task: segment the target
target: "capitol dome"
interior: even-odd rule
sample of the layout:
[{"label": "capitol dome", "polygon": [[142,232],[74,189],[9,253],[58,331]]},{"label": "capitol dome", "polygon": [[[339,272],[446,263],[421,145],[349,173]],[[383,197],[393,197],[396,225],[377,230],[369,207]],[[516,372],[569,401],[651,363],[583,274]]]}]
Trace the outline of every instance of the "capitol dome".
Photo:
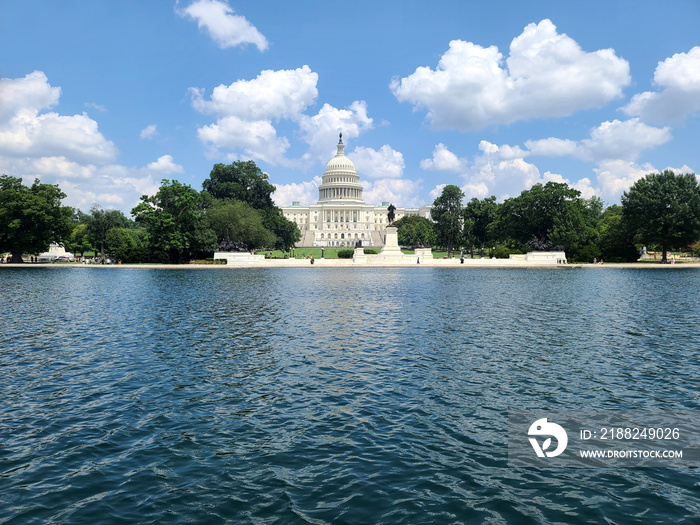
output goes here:
[{"label": "capitol dome", "polygon": [[344,153],[344,146],[341,141],[338,146],[338,152],[335,157],[330,160],[327,164],[324,174],[332,171],[336,172],[340,171],[345,172],[350,172],[354,174],[357,174],[356,168],[354,164]]},{"label": "capitol dome", "polygon": [[354,164],[344,153],[344,145],[342,141],[342,134],[340,132],[336,155],[327,164],[322,177],[322,182],[319,188],[319,201],[342,200],[349,200],[362,202],[362,195],[363,189],[360,183],[358,174]]}]

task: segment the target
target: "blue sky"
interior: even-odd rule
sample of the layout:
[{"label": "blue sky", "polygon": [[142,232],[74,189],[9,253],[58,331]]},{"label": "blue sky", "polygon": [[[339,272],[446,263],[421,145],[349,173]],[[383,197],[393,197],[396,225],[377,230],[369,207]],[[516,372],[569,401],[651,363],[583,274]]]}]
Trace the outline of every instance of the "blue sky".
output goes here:
[{"label": "blue sky", "polygon": [[566,181],[587,197],[596,194],[611,204],[643,174],[668,168],[693,173],[700,165],[700,38],[700,1],[666,1],[413,2],[409,1],[301,2],[213,0],[70,0],[3,0],[0,4],[0,173],[59,184],[67,195],[65,203],[87,211],[94,203],[129,212],[143,194],[155,193],[161,179],[176,179],[199,189],[215,163],[252,158],[271,177],[278,205],[315,202],[324,166],[334,153],[339,130],[364,184],[366,202],[414,206],[431,203],[446,183],[461,186],[467,197],[513,196],[537,182]]}]

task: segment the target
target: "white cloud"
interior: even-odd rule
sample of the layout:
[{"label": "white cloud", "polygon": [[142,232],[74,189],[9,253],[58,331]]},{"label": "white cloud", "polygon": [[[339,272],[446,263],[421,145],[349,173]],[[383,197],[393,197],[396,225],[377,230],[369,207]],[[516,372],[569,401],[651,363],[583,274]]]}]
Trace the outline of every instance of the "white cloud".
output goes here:
[{"label": "white cloud", "polygon": [[274,184],[276,189],[272,196],[274,201],[277,206],[288,206],[295,201],[299,201],[301,206],[305,206],[317,202],[318,198],[318,188],[322,181],[321,177],[317,176],[313,180],[299,183],[283,184]]},{"label": "white cloud", "polygon": [[[218,116],[217,121],[198,130],[199,139],[212,147],[211,155],[221,157],[220,148],[233,150],[226,158],[235,159],[243,156],[277,165],[292,165],[296,162],[285,158],[290,141],[285,137],[278,137],[273,120],[288,119],[299,123],[300,127],[311,120],[322,127],[326,120],[325,115],[312,117],[302,114],[315,100],[318,94],[317,87],[318,75],[306,65],[295,70],[263,71],[253,80],[239,80],[227,86],[221,85],[215,88],[210,99],[206,101],[203,89],[191,88],[192,106],[201,113],[212,113]],[[313,134],[302,132],[307,136]]]},{"label": "white cloud", "polygon": [[151,171],[146,168],[135,168],[114,164],[99,166],[82,166],[58,159],[39,159],[31,161],[11,161],[0,157],[0,171],[23,177],[24,183],[30,183],[35,178],[39,178],[43,183],[57,184],[67,196],[62,202],[63,205],[79,208],[86,211],[95,203],[108,207],[117,207],[128,215],[131,209],[138,203],[141,196],[145,194],[153,195],[160,186],[154,179]]},{"label": "white cloud", "polygon": [[61,93],[60,87],[51,87],[46,76],[42,71],[35,71],[22,78],[14,79],[0,78],[0,124],[4,124],[14,117],[20,115],[34,116],[42,109],[47,109],[57,104]]},{"label": "white cloud", "polygon": [[242,149],[249,158],[261,160],[275,165],[280,164],[285,164],[285,154],[290,142],[284,137],[278,137],[276,130],[270,122],[265,120],[251,121],[244,121],[232,115],[218,119],[217,123],[202,127],[198,131],[198,136],[203,143],[211,143],[215,148]]},{"label": "white cloud", "polygon": [[189,18],[196,21],[200,29],[204,28],[221,49],[244,45],[252,43],[262,52],[268,48],[268,42],[264,35],[243,16],[235,15],[233,10],[226,1],[216,0],[197,0],[184,9],[175,8],[178,15],[184,18]]},{"label": "white cloud", "polygon": [[599,193],[596,189],[592,187],[592,183],[590,179],[585,177],[570,185],[570,186],[577,190],[581,193],[581,198],[588,199]]},{"label": "white cloud", "polygon": [[23,171],[27,171],[34,173],[38,176],[52,176],[73,179],[90,179],[95,172],[95,165],[82,165],[68,160],[62,156],[58,157],[42,157],[34,159],[30,163]]},{"label": "white cloud", "polygon": [[524,143],[530,154],[551,157],[570,156],[580,157],[584,155],[580,150],[581,146],[578,142],[567,139],[562,139],[552,137],[538,140],[529,140]]},{"label": "white cloud", "polygon": [[171,156],[165,155],[146,167],[128,167],[112,163],[117,154],[116,146],[99,132],[97,122],[86,115],[63,116],[55,112],[39,113],[58,104],[62,89],[50,85],[44,73],[36,71],[21,79],[0,79],[0,172],[22,178],[25,183],[30,183],[35,177],[48,184],[57,184],[66,195],[63,204],[87,210],[96,203],[109,207],[117,206],[128,214],[142,194],[154,194],[159,187],[152,175],[167,172],[181,172],[182,168],[174,163]]},{"label": "white cloud", "polygon": [[296,119],[309,105],[313,104],[318,94],[317,88],[318,74],[312,71],[307,64],[294,70],[263,70],[254,80],[239,80],[227,86],[222,84],[214,88],[210,100],[204,100],[202,89],[190,88],[192,99],[192,105],[197,111],[225,116],[233,115],[247,121],[270,119]]},{"label": "white cloud", "polygon": [[309,150],[304,156],[304,160],[313,160],[325,162],[335,154],[338,134],[342,131],[344,141],[358,137],[362,132],[373,128],[373,119],[368,116],[366,101],[355,101],[346,109],[338,109],[328,104],[324,104],[317,114],[313,116],[302,115],[299,121],[299,127],[303,138],[309,145]]},{"label": "white cloud", "polygon": [[140,139],[151,139],[156,135],[157,131],[157,126],[156,124],[153,124],[149,125],[140,131]]},{"label": "white cloud", "polygon": [[40,115],[26,113],[5,123],[0,123],[0,154],[31,156],[65,156],[85,162],[106,162],[115,158],[117,151],[113,143],[106,140],[98,130],[97,122],[89,118],[86,114],[69,116],[63,116],[56,113],[48,113]]},{"label": "white cloud", "polygon": [[86,107],[95,109],[98,111],[103,113],[108,111],[106,107],[93,102],[85,102],[84,105]]},{"label": "white cloud", "polygon": [[[483,198],[501,191],[500,197],[504,198],[518,194],[524,189],[542,180],[539,171],[536,166],[525,161],[523,157],[527,156],[528,152],[517,146],[513,147],[507,145],[499,146],[482,139],[478,147],[482,154],[474,157],[471,163],[468,158],[462,158],[447,149],[445,145],[441,143],[435,147],[432,159],[424,159],[420,164],[423,169],[436,170],[460,174],[465,181],[461,188],[465,193],[466,202],[473,197]],[[429,194],[433,199],[440,195],[444,185],[439,185]]]},{"label": "white cloud", "polygon": [[643,150],[658,146],[670,141],[672,137],[669,128],[657,128],[646,125],[635,118],[623,122],[616,120],[609,122],[604,122],[599,126],[591,131],[591,138],[582,140],[583,147],[590,152],[590,157],[594,159],[620,159],[635,160]]},{"label": "white cloud", "polygon": [[658,124],[677,122],[694,113],[700,111],[700,47],[696,46],[687,53],[678,53],[658,64],[654,76],[654,84],[659,87],[659,91],[648,91],[634,95],[629,103],[621,109],[630,116],[638,116],[647,122]]},{"label": "white cloud", "polygon": [[184,171],[183,167],[173,162],[173,157],[170,155],[163,155],[157,159],[157,161],[152,162],[147,165],[147,169],[165,175],[175,173],[183,173]]},{"label": "white cloud", "polygon": [[608,201],[618,201],[622,193],[628,189],[638,180],[650,173],[658,171],[650,164],[638,165],[631,161],[621,160],[609,160],[601,162],[594,170],[597,176],[597,183],[600,189],[600,194],[602,198]]},{"label": "white cloud", "polygon": [[466,161],[467,160],[458,158],[453,152],[449,151],[443,143],[440,143],[435,146],[432,159],[424,159],[420,161],[420,167],[425,170],[429,170],[453,172],[459,172],[464,170]]},{"label": "white cloud", "polygon": [[622,88],[630,83],[629,64],[609,48],[590,53],[583,51],[577,43],[565,34],[558,34],[552,21],[544,20],[537,24],[530,24],[511,43],[509,56],[503,65],[503,56],[495,46],[485,48],[473,43],[456,40],[450,42],[449,49],[441,58],[437,68],[421,67],[407,77],[392,80],[390,87],[397,99],[428,110],[427,117],[435,128],[468,131],[489,125],[506,124],[525,119],[565,116],[582,109],[601,106],[622,95]]},{"label": "white cloud", "polygon": [[[316,102],[318,75],[306,65],[293,70],[264,70],[253,80],[238,80],[229,85],[220,85],[213,89],[211,97],[206,100],[204,90],[200,88],[190,88],[193,108],[202,113],[217,115],[217,121],[198,130],[198,136],[203,143],[210,146],[210,155],[234,160],[243,157],[266,162],[276,165],[295,166],[308,165],[315,162],[325,162],[334,155],[338,133],[342,131],[345,140],[356,138],[363,132],[373,127],[373,120],[367,115],[367,104],[363,101],[355,101],[346,109],[339,109],[325,103],[315,116],[303,113]],[[307,152],[299,159],[285,158],[291,142],[285,137],[279,135],[274,121],[288,120],[298,125],[298,137],[309,145]],[[383,149],[379,153],[387,158],[379,159],[385,171],[377,173],[377,177],[395,176],[402,159],[400,153]],[[380,168],[376,163],[369,175]],[[220,149],[234,150],[223,154]],[[360,157],[370,153],[359,151]]]},{"label": "white cloud", "polygon": [[432,200],[431,203],[441,195],[443,190],[447,185],[448,184],[438,184],[429,192],[429,196],[430,196]]},{"label": "white cloud", "polygon": [[485,198],[489,196],[489,189],[485,182],[480,182],[478,183],[468,183],[462,186],[461,188],[465,195],[464,201],[465,203],[474,198],[481,199]]},{"label": "white cloud", "polygon": [[584,139],[578,142],[550,137],[542,140],[531,140],[524,142],[530,154],[555,157],[569,155],[588,161],[598,161],[614,159],[635,160],[643,150],[659,146],[671,140],[672,136],[669,127],[659,128],[653,127],[643,123],[637,117],[626,121],[613,120],[601,123],[598,127],[591,129],[590,138]]},{"label": "white cloud", "polygon": [[[610,202],[619,201],[623,192],[628,190],[636,181],[651,173],[657,173],[660,171],[649,163],[641,164],[637,164],[631,161],[619,160],[609,160],[600,163],[594,170],[597,176],[597,180],[598,188],[597,193],[605,200]],[[686,173],[694,173],[693,169],[684,164],[681,168],[668,167],[664,169],[669,169],[679,174]]]},{"label": "white cloud", "polygon": [[[482,198],[493,195],[503,199],[519,195],[522,191],[537,183],[545,183],[551,180],[568,182],[559,175],[547,172],[542,175],[536,165],[525,161],[523,157],[528,153],[517,147],[501,146],[482,140],[479,144],[480,155],[475,156],[470,163],[465,159],[461,159],[465,169],[461,175],[464,180],[462,187],[466,202],[473,197]],[[519,157],[514,156],[518,152],[524,155]]]},{"label": "white cloud", "polygon": [[354,151],[349,155],[361,176],[371,178],[401,178],[405,165],[403,154],[393,149],[388,145],[384,145],[378,151],[367,147],[356,147]]},{"label": "white cloud", "polygon": [[414,181],[406,179],[381,179],[369,182],[363,182],[363,199],[366,203],[373,204],[379,204],[383,202],[390,202],[397,206],[406,207],[418,207],[425,204],[418,198],[417,193],[423,185],[421,180]]},{"label": "white cloud", "polygon": [[55,156],[64,156],[78,162],[108,162],[116,156],[117,150],[112,142],[106,140],[98,130],[97,122],[85,115],[62,116],[54,112],[39,114],[40,110],[48,108],[58,103],[61,89],[50,86],[44,73],[36,71],[20,79],[0,79],[0,154],[15,156],[44,157]]}]

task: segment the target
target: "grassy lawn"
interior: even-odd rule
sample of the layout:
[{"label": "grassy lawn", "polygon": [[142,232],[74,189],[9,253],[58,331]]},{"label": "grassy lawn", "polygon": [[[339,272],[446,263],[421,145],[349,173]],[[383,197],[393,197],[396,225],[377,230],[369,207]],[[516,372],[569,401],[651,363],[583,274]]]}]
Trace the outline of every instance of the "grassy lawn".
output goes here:
[{"label": "grassy lawn", "polygon": [[[267,258],[272,251],[272,258],[283,258],[286,256],[289,258],[293,256],[298,259],[307,258],[312,256],[316,259],[321,259],[322,248],[318,247],[314,247],[312,248],[296,248],[291,251],[293,252],[283,252],[279,250],[260,250],[256,251],[256,254],[264,254]],[[346,248],[323,248],[323,255],[326,258],[337,258],[337,250]]]}]

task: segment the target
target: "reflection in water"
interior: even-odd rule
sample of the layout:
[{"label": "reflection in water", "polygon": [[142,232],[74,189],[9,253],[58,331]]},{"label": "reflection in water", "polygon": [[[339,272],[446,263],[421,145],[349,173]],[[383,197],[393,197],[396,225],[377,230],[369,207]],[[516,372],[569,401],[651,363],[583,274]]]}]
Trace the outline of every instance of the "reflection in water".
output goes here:
[{"label": "reflection in water", "polygon": [[506,416],[508,409],[551,408],[561,410],[698,409],[698,350],[692,339],[700,320],[697,271],[514,269],[299,269],[182,271],[89,268],[52,270],[30,269],[0,271],[0,288],[8,308],[0,320],[3,335],[0,429],[1,460],[0,521],[115,521],[375,523],[517,522],[629,522],[632,514],[647,522],[693,520],[700,512],[694,469],[548,472],[507,467]]}]

